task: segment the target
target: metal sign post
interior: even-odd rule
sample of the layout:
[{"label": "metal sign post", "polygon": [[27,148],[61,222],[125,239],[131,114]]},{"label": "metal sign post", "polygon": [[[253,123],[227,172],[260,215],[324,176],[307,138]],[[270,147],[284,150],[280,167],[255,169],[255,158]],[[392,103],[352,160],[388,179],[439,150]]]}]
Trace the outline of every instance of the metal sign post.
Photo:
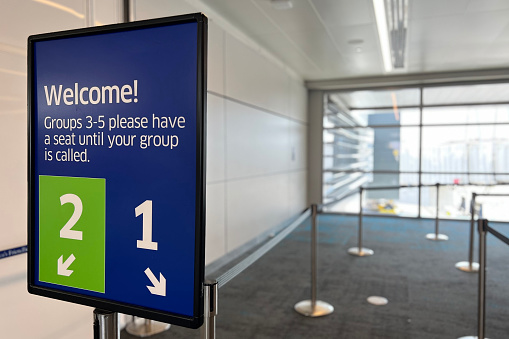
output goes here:
[{"label": "metal sign post", "polygon": [[94,317],[94,339],[120,339],[120,330],[118,326],[118,313],[99,309],[95,309],[93,313]]},{"label": "metal sign post", "polygon": [[200,330],[200,339],[216,339],[216,320],[218,304],[218,285],[217,281],[207,281],[204,286],[204,323]]}]

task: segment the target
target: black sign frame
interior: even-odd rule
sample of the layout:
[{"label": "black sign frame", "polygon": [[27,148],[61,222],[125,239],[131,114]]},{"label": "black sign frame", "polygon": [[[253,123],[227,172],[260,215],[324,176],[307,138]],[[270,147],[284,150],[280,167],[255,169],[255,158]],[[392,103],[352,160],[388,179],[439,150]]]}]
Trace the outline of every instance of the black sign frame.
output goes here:
[{"label": "black sign frame", "polygon": [[[206,147],[206,128],[207,62],[208,20],[206,16],[201,13],[195,13],[178,16],[124,23],[35,35],[28,37],[28,198],[28,275],[27,288],[29,293],[69,302],[93,307],[105,310],[124,313],[194,329],[198,328],[203,324],[204,306],[205,237]],[[36,108],[35,95],[36,86],[34,73],[35,65],[34,44],[38,42],[59,39],[98,35],[106,33],[119,32],[148,28],[166,26],[193,22],[197,24],[197,75],[196,84],[197,89],[196,98],[196,166],[195,241],[194,291],[193,316],[187,317],[182,315],[120,302],[40,286],[36,285],[35,269],[37,264],[35,249],[35,227],[39,224],[35,217],[36,213],[34,184],[36,173],[35,169],[36,157],[35,151],[37,122],[34,117]]]}]

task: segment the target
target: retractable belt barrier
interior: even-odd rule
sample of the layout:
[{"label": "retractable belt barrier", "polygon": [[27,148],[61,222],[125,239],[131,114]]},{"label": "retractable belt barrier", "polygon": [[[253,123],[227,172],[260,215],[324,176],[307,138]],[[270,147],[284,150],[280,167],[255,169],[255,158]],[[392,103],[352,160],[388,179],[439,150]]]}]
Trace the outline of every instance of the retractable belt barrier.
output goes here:
[{"label": "retractable belt barrier", "polygon": [[215,334],[218,299],[218,290],[241,273],[277,245],[308,218],[311,217],[312,221],[311,234],[311,299],[302,301],[298,303],[294,307],[296,311],[305,316],[316,317],[326,315],[333,312],[333,307],[329,304],[322,301],[316,300],[317,260],[317,223],[318,211],[321,206],[314,205],[307,209],[274,237],[233,267],[215,279],[207,280],[205,287],[204,323],[201,329],[201,339],[215,339]]},{"label": "retractable belt barrier", "polygon": [[4,250],[0,250],[0,259],[2,259],[14,256],[21,254],[27,253],[27,246],[25,245],[22,246]]},{"label": "retractable belt barrier", "polygon": [[479,338],[483,339],[485,338],[486,300],[486,264],[487,242],[487,234],[490,233],[507,245],[509,245],[509,239],[496,230],[490,227],[487,219],[478,219],[479,245],[479,269],[478,292],[478,331],[477,336],[469,336],[458,338],[461,339],[470,339]]},{"label": "retractable belt barrier", "polygon": [[[427,240],[442,241],[448,240],[448,236],[439,233],[439,213],[440,209],[439,200],[440,186],[451,186],[455,187],[470,186],[483,186],[487,187],[503,185],[505,184],[496,185],[466,184],[443,184],[437,183],[433,185],[409,185],[391,186],[359,187],[359,191],[354,191],[343,195],[338,199],[326,203],[321,206],[328,207],[358,193],[360,196],[359,200],[358,227],[358,247],[353,247],[348,249],[348,253],[355,256],[369,256],[374,254],[374,251],[368,248],[363,248],[363,235],[362,231],[364,214],[363,209],[363,192],[367,190],[392,190],[409,188],[436,187],[436,203],[435,226],[435,232],[426,235]],[[509,197],[509,194],[479,194],[474,192],[472,195],[470,211],[471,216],[470,223],[469,250],[468,261],[457,262],[456,267],[462,271],[467,272],[477,272],[479,269],[479,264],[473,261],[473,253],[474,247],[473,243],[474,233],[475,205],[475,199],[479,196],[504,196]]]},{"label": "retractable belt barrier", "polygon": [[[358,228],[358,246],[356,247],[349,248],[348,252],[350,255],[362,257],[366,256],[370,256],[374,254],[374,251],[368,248],[362,247],[363,243],[363,234],[362,230],[364,213],[363,210],[363,192],[366,190],[382,190],[401,189],[410,188],[431,187],[436,186],[437,193],[436,198],[436,205],[435,228],[435,233],[430,233],[426,235],[426,239],[440,241],[448,240],[448,236],[439,233],[439,187],[442,186],[438,183],[434,185],[411,185],[371,187],[359,187],[359,208],[358,221],[359,219]],[[344,198],[351,195],[351,194],[344,196]],[[327,203],[326,206],[330,205],[332,203]]]},{"label": "retractable belt barrier", "polygon": [[[472,195],[470,209],[470,225],[469,242],[468,261],[458,262],[455,267],[464,272],[475,273],[479,271],[479,263],[473,261],[474,243],[474,231],[475,209],[476,197],[480,196],[497,197],[509,197],[509,194],[480,194],[473,192]],[[479,217],[481,220],[481,216],[479,212]]]}]

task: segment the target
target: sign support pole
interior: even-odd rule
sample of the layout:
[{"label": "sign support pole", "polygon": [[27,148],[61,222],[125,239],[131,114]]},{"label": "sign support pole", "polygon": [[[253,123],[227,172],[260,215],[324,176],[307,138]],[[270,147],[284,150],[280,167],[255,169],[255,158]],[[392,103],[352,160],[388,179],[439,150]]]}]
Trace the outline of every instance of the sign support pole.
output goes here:
[{"label": "sign support pole", "polygon": [[120,339],[120,334],[118,324],[118,314],[115,312],[104,310],[98,309],[94,309],[94,339]]},{"label": "sign support pole", "polygon": [[216,339],[216,320],[218,301],[218,285],[217,281],[207,281],[204,286],[204,323],[200,330],[200,339]]}]

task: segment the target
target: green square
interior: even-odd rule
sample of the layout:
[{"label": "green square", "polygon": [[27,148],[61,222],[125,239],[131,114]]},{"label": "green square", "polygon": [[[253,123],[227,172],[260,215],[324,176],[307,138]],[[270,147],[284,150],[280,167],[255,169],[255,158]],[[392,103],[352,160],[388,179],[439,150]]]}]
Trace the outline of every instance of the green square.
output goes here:
[{"label": "green square", "polygon": [[106,193],[106,180],[102,178],[91,178],[44,176],[40,175],[39,181],[39,281],[104,293],[105,289],[105,215]]}]

